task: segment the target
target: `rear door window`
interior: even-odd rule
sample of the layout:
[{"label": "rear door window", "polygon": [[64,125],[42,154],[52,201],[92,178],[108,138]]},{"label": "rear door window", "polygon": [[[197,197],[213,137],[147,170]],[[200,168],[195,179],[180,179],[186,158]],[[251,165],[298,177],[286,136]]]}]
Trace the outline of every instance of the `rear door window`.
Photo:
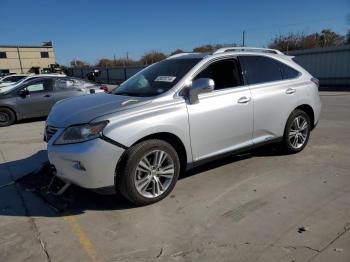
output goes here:
[{"label": "rear door window", "polygon": [[56,86],[58,90],[58,91],[62,91],[75,89],[83,87],[83,82],[79,80],[75,79],[60,79],[56,81]]},{"label": "rear door window", "polygon": [[262,56],[241,56],[239,58],[242,65],[245,78],[247,84],[251,85],[283,80],[283,76],[280,68],[274,60],[270,58]]}]

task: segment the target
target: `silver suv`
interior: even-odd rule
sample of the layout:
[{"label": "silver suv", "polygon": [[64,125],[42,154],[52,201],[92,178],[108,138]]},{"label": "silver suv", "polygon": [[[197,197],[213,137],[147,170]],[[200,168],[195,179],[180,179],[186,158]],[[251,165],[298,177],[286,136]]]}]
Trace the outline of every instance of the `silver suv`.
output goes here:
[{"label": "silver suv", "polygon": [[279,142],[287,153],[295,153],[301,151],[307,144],[311,131],[317,123],[320,115],[321,105],[318,93],[318,80],[314,78],[291,58],[276,50],[252,48],[223,48],[212,54],[184,53],[172,56],[165,60],[149,66],[126,81],[113,93],[79,97],[64,100],[56,103],[48,117],[45,135],[48,142],[48,157],[57,170],[57,177],[64,181],[101,192],[114,192],[118,190],[129,200],[138,205],[150,204],[166,197],[173,189],[181,172],[217,157],[273,142]]}]

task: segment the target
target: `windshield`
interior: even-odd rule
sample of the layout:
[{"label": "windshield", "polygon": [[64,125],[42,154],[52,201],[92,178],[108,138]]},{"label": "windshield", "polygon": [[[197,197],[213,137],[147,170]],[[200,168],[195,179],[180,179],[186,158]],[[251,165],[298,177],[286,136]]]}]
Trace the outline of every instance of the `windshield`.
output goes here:
[{"label": "windshield", "polygon": [[8,86],[0,87],[0,93],[4,93],[10,91],[18,86],[13,85],[10,85]]},{"label": "windshield", "polygon": [[13,89],[14,89],[19,86],[22,82],[26,81],[26,79],[31,79],[27,77],[28,78],[23,78],[20,80],[19,80],[16,82],[9,85],[0,87],[0,93],[3,93],[11,91]]},{"label": "windshield", "polygon": [[30,76],[29,77],[25,77],[21,79],[16,82],[11,84],[11,85],[0,87],[0,93],[3,93],[8,92],[16,88],[23,83],[25,83],[36,78]]},{"label": "windshield", "polygon": [[165,60],[152,65],[141,71],[120,85],[113,93],[117,95],[138,96],[153,96],[161,94],[169,90],[192,68],[202,59],[179,59]]}]

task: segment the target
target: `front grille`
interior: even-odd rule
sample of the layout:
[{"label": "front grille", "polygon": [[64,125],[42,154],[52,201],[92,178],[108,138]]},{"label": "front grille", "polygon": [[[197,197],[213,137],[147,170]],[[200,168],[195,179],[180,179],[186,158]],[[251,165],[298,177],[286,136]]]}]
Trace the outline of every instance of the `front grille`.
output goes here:
[{"label": "front grille", "polygon": [[46,126],[46,141],[48,142],[52,137],[53,136],[54,136],[58,129],[56,127],[50,126]]}]

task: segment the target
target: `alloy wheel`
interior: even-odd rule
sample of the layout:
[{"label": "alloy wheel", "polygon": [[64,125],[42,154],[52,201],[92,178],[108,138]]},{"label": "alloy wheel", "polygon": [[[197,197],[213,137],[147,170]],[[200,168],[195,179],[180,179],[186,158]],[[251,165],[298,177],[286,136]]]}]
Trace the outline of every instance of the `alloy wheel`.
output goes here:
[{"label": "alloy wheel", "polygon": [[174,161],[173,160],[168,153],[162,150],[155,150],[148,153],[142,157],[137,166],[135,172],[135,186],[139,194],[147,198],[154,198],[159,196],[163,194],[169,187],[174,177],[175,173]]},{"label": "alloy wheel", "polygon": [[294,149],[298,149],[302,147],[305,143],[307,139],[309,130],[308,129],[308,123],[306,119],[303,115],[299,115],[294,118],[294,119],[290,127],[289,134],[289,138],[290,144]]}]

